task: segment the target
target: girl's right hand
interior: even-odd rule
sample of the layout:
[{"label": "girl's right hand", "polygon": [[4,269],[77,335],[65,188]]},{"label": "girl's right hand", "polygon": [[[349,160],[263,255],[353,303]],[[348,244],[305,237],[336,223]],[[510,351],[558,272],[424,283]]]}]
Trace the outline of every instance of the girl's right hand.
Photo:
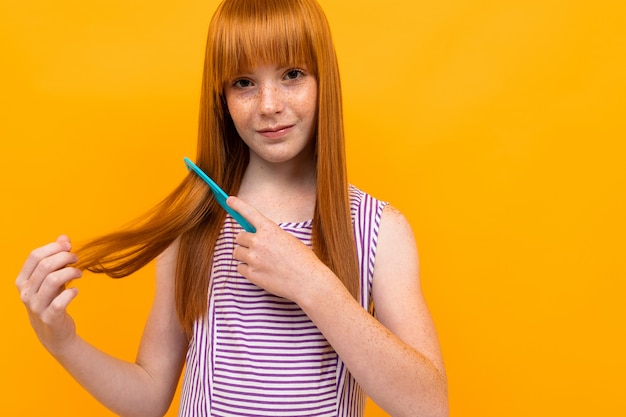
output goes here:
[{"label": "girl's right hand", "polygon": [[80,270],[67,266],[77,261],[77,256],[70,252],[71,244],[68,236],[60,236],[56,241],[32,251],[21,270],[16,280],[16,285],[19,291],[21,299],[27,309],[31,324],[41,342],[53,355],[60,350],[76,336],[76,330],[74,321],[67,312],[67,306],[76,296],[78,292],[76,288],[66,288],[66,284],[74,279],[80,278],[82,274]]}]

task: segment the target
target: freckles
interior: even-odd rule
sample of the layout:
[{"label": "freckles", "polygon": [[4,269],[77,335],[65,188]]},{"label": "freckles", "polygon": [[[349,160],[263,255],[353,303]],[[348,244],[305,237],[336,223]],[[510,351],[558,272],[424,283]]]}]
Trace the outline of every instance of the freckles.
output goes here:
[{"label": "freckles", "polygon": [[231,108],[235,111],[242,111],[248,107],[250,107],[250,104],[253,103],[254,99],[248,96],[244,96],[246,97],[239,97],[233,100],[229,108]]},{"label": "freckles", "polygon": [[245,120],[248,118],[250,113],[254,107],[254,98],[250,97],[238,97],[227,100],[228,111],[233,121],[236,124]]}]

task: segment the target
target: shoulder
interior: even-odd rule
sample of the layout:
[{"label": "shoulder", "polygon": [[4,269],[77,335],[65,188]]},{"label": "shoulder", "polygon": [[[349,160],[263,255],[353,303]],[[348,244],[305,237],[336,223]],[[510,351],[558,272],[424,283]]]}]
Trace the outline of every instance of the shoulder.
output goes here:
[{"label": "shoulder", "polygon": [[415,276],[417,269],[417,248],[411,225],[407,219],[401,211],[387,202],[376,198],[352,185],[350,185],[351,208],[354,224],[355,236],[358,242],[368,241],[373,238],[371,253],[375,253],[374,268],[374,275],[383,276],[387,283],[401,268],[404,276]]},{"label": "shoulder", "polygon": [[365,192],[353,185],[349,186],[350,205],[352,216],[353,218],[370,216],[378,224],[384,208],[389,204],[385,201],[380,200]]},{"label": "shoulder", "polygon": [[381,223],[381,232],[390,233],[404,235],[409,235],[412,239],[413,235],[412,228],[408,220],[400,210],[388,203],[383,209]]},{"label": "shoulder", "polygon": [[377,199],[373,196],[354,185],[349,183],[348,189],[351,203],[359,203],[365,200],[381,201],[381,203],[386,203]]},{"label": "shoulder", "polygon": [[388,205],[383,211],[378,236],[378,244],[376,258],[374,265],[373,288],[373,296],[378,315],[389,317],[387,309],[395,309],[402,300],[407,301],[409,293],[415,295],[420,293],[419,262],[416,241],[410,224],[406,217],[395,207]]},{"label": "shoulder", "polygon": [[413,237],[412,229],[408,221],[401,211],[393,206],[388,202],[377,198],[365,192],[353,185],[349,185],[349,189],[351,209],[353,218],[369,216],[375,223],[380,232],[392,236],[402,236],[412,239]]},{"label": "shoulder", "polygon": [[398,257],[402,257],[405,262],[411,260],[417,263],[417,249],[415,239],[412,228],[409,222],[402,212],[392,205],[386,205],[382,212],[379,230],[379,241],[378,256],[382,257],[381,262],[388,260],[395,262]]}]

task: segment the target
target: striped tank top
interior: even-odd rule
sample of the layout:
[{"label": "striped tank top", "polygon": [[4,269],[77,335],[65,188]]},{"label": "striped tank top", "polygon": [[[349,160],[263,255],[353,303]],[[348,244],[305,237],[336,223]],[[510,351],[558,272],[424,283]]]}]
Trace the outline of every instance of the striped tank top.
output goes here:
[{"label": "striped tank top", "polygon": [[[208,315],[196,321],[188,349],[179,412],[180,417],[256,416],[289,417],[303,416],[332,417],[357,417],[363,415],[366,396],[317,327],[295,303],[272,294],[253,284],[237,273],[232,254],[235,245],[235,237],[242,228],[228,215],[216,243],[208,303]],[[371,313],[371,292],[378,228],[385,203],[374,198],[350,185],[351,213],[359,263],[361,286],[360,304]],[[284,223],[279,226],[311,247],[312,221],[297,223]]]}]

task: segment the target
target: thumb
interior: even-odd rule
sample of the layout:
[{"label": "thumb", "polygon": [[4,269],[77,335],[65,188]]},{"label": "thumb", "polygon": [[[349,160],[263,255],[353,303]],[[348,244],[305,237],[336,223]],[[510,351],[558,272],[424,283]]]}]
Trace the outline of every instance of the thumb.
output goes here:
[{"label": "thumb", "polygon": [[228,206],[236,211],[247,220],[250,224],[256,228],[261,225],[265,221],[268,219],[262,215],[256,208],[237,197],[233,196],[229,196],[226,202],[227,202]]}]

